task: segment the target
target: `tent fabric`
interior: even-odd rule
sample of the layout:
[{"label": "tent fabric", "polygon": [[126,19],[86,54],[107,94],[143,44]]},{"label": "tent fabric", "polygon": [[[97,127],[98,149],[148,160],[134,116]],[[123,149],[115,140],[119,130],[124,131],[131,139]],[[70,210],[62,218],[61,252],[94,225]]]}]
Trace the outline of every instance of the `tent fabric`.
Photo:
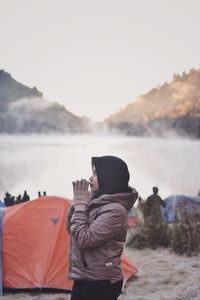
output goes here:
[{"label": "tent fabric", "polygon": [[2,296],[3,292],[2,277],[2,224],[3,216],[4,212],[3,209],[0,208],[0,296]]},{"label": "tent fabric", "polygon": [[[9,288],[51,288],[71,290],[73,282],[67,278],[68,260],[67,256],[70,240],[69,235],[66,230],[66,218],[67,212],[71,204],[71,200],[64,198],[51,196],[47,196],[13,206],[4,209],[4,214],[2,228],[2,246],[3,268],[3,286]],[[125,256],[122,256],[122,267],[124,274],[125,282],[139,271]]]},{"label": "tent fabric", "polygon": [[200,197],[195,197],[183,195],[171,195],[164,200],[166,204],[166,208],[161,208],[162,217],[164,221],[171,222],[173,222],[179,220],[182,211],[185,210],[190,214],[199,214],[200,216]]},{"label": "tent fabric", "polygon": [[5,205],[3,201],[1,199],[0,201],[0,208],[5,207]]},{"label": "tent fabric", "polygon": [[139,219],[136,211],[134,210],[129,210],[128,213],[128,226],[129,228],[134,227],[139,224]]}]

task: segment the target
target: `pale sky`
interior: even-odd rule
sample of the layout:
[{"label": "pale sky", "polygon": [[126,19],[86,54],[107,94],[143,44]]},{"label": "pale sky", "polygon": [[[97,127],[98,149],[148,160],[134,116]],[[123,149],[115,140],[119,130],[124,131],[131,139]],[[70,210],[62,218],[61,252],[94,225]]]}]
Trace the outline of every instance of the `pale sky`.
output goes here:
[{"label": "pale sky", "polygon": [[199,37],[200,25],[200,0],[194,0],[0,0],[0,68],[10,73],[14,78],[22,83],[31,87],[35,86],[44,94],[44,98],[65,105],[68,110],[81,116],[85,115],[95,120],[101,120],[133,100],[138,96],[147,92],[152,88],[171,80],[174,73],[181,73],[200,66],[200,41]]}]

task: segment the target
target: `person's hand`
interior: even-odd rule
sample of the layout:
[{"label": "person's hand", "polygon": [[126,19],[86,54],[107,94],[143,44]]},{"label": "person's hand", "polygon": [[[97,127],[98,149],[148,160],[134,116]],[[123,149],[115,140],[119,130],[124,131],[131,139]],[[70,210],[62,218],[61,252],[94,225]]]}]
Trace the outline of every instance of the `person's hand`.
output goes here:
[{"label": "person's hand", "polygon": [[89,194],[88,190],[89,186],[89,181],[85,180],[86,179],[83,179],[79,180],[72,182],[73,188],[74,197],[73,202],[73,206],[76,207],[78,205],[83,205],[87,206],[89,201]]}]

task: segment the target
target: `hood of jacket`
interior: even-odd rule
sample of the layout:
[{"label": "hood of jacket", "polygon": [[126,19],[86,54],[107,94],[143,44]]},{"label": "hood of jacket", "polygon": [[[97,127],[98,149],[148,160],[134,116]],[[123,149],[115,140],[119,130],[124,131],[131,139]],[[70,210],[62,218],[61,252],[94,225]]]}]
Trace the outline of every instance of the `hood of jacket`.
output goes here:
[{"label": "hood of jacket", "polygon": [[91,199],[89,203],[88,208],[89,210],[93,208],[94,207],[99,207],[107,204],[114,203],[114,202],[122,204],[127,210],[130,210],[133,206],[138,197],[138,195],[137,191],[133,188],[134,189],[130,192],[121,193],[111,194],[104,194],[97,198]]}]

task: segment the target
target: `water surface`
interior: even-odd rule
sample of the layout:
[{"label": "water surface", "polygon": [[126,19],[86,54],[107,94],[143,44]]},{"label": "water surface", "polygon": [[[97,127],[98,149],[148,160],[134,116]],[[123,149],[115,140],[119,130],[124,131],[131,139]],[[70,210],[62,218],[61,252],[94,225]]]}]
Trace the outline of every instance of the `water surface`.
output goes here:
[{"label": "water surface", "polygon": [[2,199],[5,192],[8,191],[14,195],[22,194],[26,188],[32,199],[37,198],[37,191],[47,191],[47,194],[68,197],[72,197],[72,191],[71,184],[72,180],[82,178],[88,178],[91,174],[91,156],[111,155],[115,155],[119,156],[127,162],[131,175],[130,184],[135,186],[144,199],[151,193],[152,186],[157,185],[160,190],[160,196],[165,197],[175,193],[191,195],[196,195],[200,187],[200,141],[174,139],[141,138],[117,136],[67,135],[59,135],[55,136],[43,135],[22,136],[0,135],[0,168],[1,172],[0,183],[0,198]]}]

